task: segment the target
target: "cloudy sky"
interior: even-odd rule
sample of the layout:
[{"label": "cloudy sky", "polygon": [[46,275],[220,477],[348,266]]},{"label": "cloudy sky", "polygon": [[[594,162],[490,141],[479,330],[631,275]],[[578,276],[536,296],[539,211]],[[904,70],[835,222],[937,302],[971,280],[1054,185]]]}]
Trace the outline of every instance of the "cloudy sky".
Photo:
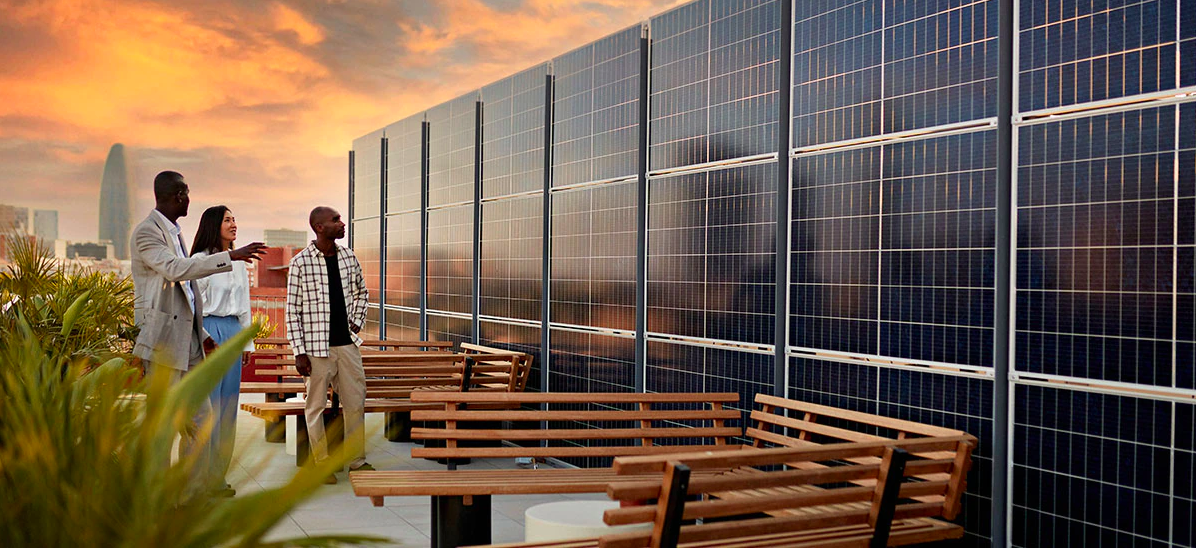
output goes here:
[{"label": "cloudy sky", "polygon": [[183,172],[192,188],[192,213],[182,224],[190,235],[202,209],[220,202],[232,208],[241,227],[240,241],[260,238],[265,228],[306,229],[306,214],[314,204],[328,204],[347,212],[347,157],[353,138],[637,22],[680,1],[674,0],[445,0],[437,2],[390,0],[233,1],[229,0],[0,0],[0,203],[59,210],[61,239],[94,239],[97,235],[99,186],[108,149],[118,141],[127,147],[136,198],[134,217],[138,222],[152,207],[152,176],[163,168]]}]

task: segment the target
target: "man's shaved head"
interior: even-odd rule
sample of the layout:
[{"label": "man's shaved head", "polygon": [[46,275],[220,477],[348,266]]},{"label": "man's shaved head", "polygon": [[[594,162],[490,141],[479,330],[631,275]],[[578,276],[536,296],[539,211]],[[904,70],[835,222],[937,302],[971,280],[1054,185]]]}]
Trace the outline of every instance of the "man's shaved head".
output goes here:
[{"label": "man's shaved head", "polygon": [[186,186],[184,178],[180,173],[172,171],[164,171],[157,174],[154,180],[154,192],[156,200],[160,202],[169,199],[173,197]]},{"label": "man's shaved head", "polygon": [[336,211],[332,208],[327,206],[318,206],[311,211],[309,215],[309,224],[314,228],[318,222],[323,222],[328,217],[335,215]]}]

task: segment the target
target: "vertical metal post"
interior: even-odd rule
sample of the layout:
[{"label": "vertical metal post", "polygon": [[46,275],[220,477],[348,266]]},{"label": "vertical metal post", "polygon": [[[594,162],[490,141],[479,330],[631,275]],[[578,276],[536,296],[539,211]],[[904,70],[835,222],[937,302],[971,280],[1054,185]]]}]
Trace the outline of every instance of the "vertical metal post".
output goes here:
[{"label": "vertical metal post", "polygon": [[427,212],[428,204],[429,161],[430,147],[430,123],[425,120],[421,123],[420,182],[420,263],[419,334],[420,340],[428,340],[427,301],[428,271],[428,216]]},{"label": "vertical metal post", "polygon": [[483,102],[479,99],[475,104],[475,147],[474,170],[473,229],[472,293],[472,309],[471,342],[479,343],[480,278],[482,222],[481,208],[482,186],[482,156]]},{"label": "vertical metal post", "polygon": [[386,311],[385,307],[386,297],[387,215],[387,203],[389,139],[383,135],[381,142],[381,167],[379,193],[379,264],[379,293],[378,297],[379,309],[379,328],[378,337],[381,341],[386,339]]},{"label": "vertical metal post", "polygon": [[639,119],[638,132],[638,169],[636,186],[637,198],[637,232],[636,281],[635,351],[634,385],[637,392],[646,391],[645,375],[647,357],[646,340],[647,306],[647,246],[648,172],[649,122],[649,94],[650,44],[649,27],[644,25],[640,43]]},{"label": "vertical metal post", "polygon": [[789,159],[791,122],[792,72],[792,35],[793,31],[792,2],[784,1],[780,3],[781,15],[780,20],[785,27],[780,34],[778,78],[779,93],[778,136],[775,243],[775,283],[774,380],[773,395],[785,398],[787,391],[787,375],[788,359],[786,353],[788,338],[788,303],[790,235],[790,187],[791,163]]},{"label": "vertical metal post", "polygon": [[554,77],[551,73],[545,76],[543,164],[542,223],[542,264],[540,362],[541,372],[540,379],[541,385],[537,388],[542,392],[548,392],[548,366],[550,355],[550,302],[551,218],[551,188],[552,174]]},{"label": "vertical metal post", "polygon": [[348,236],[348,246],[353,249],[355,223],[353,222],[355,210],[354,205],[355,181],[355,151],[351,150],[349,151],[348,204],[348,218],[351,225]]},{"label": "vertical metal post", "polygon": [[1012,115],[1015,74],[1014,45],[1016,38],[1014,26],[1014,0],[999,0],[998,42],[999,52],[998,97],[998,114],[996,276],[994,322],[994,368],[995,372],[993,410],[994,427],[992,443],[993,452],[992,497],[992,544],[996,547],[1008,546],[1007,530],[1008,506],[1007,486],[1010,457],[1008,435],[1009,431],[1011,334],[1010,300],[1011,296],[1012,232],[1012,176],[1014,167]]}]

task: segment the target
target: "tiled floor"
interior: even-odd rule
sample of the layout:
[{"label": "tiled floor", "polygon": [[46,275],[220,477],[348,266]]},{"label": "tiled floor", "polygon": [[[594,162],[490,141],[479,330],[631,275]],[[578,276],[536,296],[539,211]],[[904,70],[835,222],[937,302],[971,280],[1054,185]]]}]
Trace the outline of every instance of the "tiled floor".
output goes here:
[{"label": "tiled floor", "polygon": [[[354,496],[346,472],[337,474],[339,484],[322,486],[317,494],[299,507],[273,529],[267,539],[276,539],[333,534],[371,535],[389,538],[401,546],[429,546],[431,525],[429,497],[387,497],[383,508],[373,507],[368,498]],[[286,454],[283,444],[265,442],[263,438],[263,422],[242,411],[238,417],[236,459],[227,479],[240,494],[284,484],[296,472],[295,456]],[[578,499],[606,500],[605,494],[585,495],[495,496],[492,500],[492,539],[494,543],[522,541],[524,533],[524,510],[533,505],[551,501]],[[412,444],[388,442],[382,435],[383,415],[366,414],[367,460],[379,470],[416,469],[444,469],[443,465],[409,456]],[[515,468],[513,459],[476,459],[468,468],[484,467]],[[262,401],[262,395],[242,394],[242,401]]]}]

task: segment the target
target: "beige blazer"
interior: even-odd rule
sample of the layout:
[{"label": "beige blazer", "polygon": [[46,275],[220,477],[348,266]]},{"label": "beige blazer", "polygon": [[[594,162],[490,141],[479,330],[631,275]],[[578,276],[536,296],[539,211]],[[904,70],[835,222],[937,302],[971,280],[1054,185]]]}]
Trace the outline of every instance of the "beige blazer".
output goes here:
[{"label": "beige blazer", "polygon": [[[163,217],[151,212],[149,216],[133,229],[130,240],[132,276],[135,288],[135,322],[141,329],[134,348],[134,355],[158,365],[185,371],[204,359],[202,341],[208,337],[202,326],[202,293],[193,285],[195,308],[192,312],[182,283],[233,269],[228,251],[208,256],[184,258],[179,257],[172,241],[171,228]],[[179,236],[184,249],[188,249]]]}]

